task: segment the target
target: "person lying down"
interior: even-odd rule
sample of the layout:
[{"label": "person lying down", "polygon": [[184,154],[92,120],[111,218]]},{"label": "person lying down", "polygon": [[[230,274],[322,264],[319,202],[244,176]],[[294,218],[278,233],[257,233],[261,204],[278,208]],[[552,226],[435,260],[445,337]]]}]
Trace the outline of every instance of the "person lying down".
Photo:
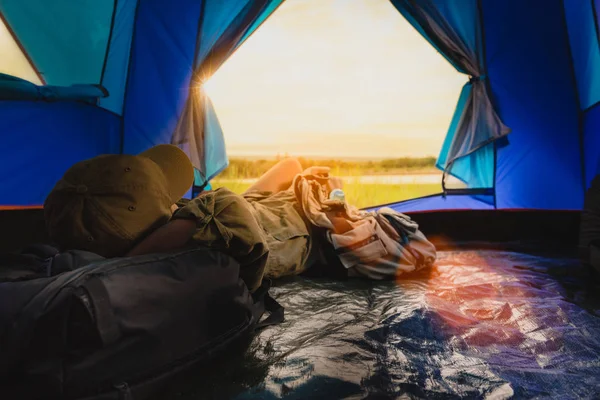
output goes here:
[{"label": "person lying down", "polygon": [[339,198],[330,199],[331,192],[344,186],[339,178],[331,177],[327,167],[303,168],[296,159],[285,159],[274,166],[241,196],[225,188],[203,192],[192,200],[181,199],[192,186],[194,178],[193,166],[185,153],[176,146],[158,145],[138,155],[103,155],[74,164],[57,183],[45,201],[44,212],[49,236],[61,250],[86,250],[107,258],[179,251],[196,245],[222,251],[240,262],[241,277],[252,292],[259,287],[264,277],[275,278],[302,273],[312,267],[330,268],[334,264],[348,275],[376,279],[395,278],[400,274],[429,266],[435,261],[435,249],[411,219],[386,207],[375,212],[360,211]]}]

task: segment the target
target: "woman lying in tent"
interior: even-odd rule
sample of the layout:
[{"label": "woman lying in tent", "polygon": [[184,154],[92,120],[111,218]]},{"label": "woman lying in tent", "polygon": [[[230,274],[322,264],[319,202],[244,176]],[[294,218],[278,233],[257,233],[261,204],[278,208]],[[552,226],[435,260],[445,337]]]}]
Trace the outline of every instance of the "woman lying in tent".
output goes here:
[{"label": "woman lying in tent", "polygon": [[341,179],[329,177],[327,167],[312,167],[304,170],[296,159],[283,160],[268,171],[242,196],[223,188],[204,192],[192,200],[180,200],[193,184],[193,168],[186,154],[174,145],[158,145],[138,155],[104,155],[80,162],[70,168],[49,194],[44,205],[46,223],[50,237],[63,250],[75,249],[91,251],[104,257],[132,256],[153,253],[171,252],[191,246],[204,246],[222,251],[236,259],[241,265],[241,276],[251,290],[258,288],[264,276],[273,278],[298,274],[317,264],[328,265],[335,263],[350,276],[361,276],[377,279],[394,278],[399,274],[431,265],[435,259],[435,250],[409,218],[386,208],[373,212],[359,211],[342,200],[329,198],[333,191],[342,187]]}]

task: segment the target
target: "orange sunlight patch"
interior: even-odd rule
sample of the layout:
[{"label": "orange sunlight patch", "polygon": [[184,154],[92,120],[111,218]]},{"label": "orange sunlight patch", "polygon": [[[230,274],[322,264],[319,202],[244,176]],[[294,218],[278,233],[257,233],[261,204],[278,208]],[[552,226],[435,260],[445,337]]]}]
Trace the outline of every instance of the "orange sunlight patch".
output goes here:
[{"label": "orange sunlight patch", "polygon": [[426,290],[424,300],[432,312],[440,316],[445,325],[439,328],[458,331],[468,346],[491,346],[500,345],[517,346],[523,343],[532,329],[538,329],[536,323],[530,319],[533,313],[533,301],[539,292],[538,288],[533,287],[520,279],[518,272],[513,273],[503,265],[493,265],[495,261],[506,262],[500,258],[490,261],[475,251],[463,251],[442,255],[425,279]]}]

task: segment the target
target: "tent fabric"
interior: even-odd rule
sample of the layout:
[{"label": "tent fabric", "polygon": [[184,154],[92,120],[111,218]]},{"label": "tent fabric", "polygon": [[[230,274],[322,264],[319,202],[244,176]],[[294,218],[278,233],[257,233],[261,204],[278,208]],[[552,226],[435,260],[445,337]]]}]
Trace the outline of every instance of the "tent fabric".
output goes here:
[{"label": "tent fabric", "polygon": [[[191,84],[201,86],[258,26],[256,21],[264,21],[283,0],[264,0],[256,1],[242,0],[223,2],[215,0],[206,0],[203,5],[202,19],[199,24],[199,40],[197,44],[194,77]],[[173,135],[173,143],[183,146],[191,156],[191,161],[199,172],[195,185],[202,186],[225,168],[228,164],[222,130],[211,102],[203,90],[193,88],[187,101],[182,115]]]},{"label": "tent fabric", "polygon": [[[449,163],[448,158],[455,136],[451,134],[447,134],[444,140],[440,154],[436,162],[436,167],[443,171],[446,170],[448,174],[468,184],[468,188],[489,188],[493,187],[494,181],[494,171],[495,161],[493,143],[487,145],[464,157],[458,158]],[[456,132],[459,124],[467,107],[467,102],[471,101],[472,97],[472,85],[466,84],[462,89],[448,132]],[[444,190],[447,188],[446,181],[447,176],[445,173],[442,178],[442,186]]]},{"label": "tent fabric", "polygon": [[264,9],[262,13],[253,23],[249,28],[244,36],[240,41],[238,47],[246,41],[252,34],[255,31],[259,28],[261,24],[265,22],[269,16],[275,12],[278,7],[282,4],[284,0],[273,0],[275,1],[270,1],[268,5]]},{"label": "tent fabric", "polygon": [[24,50],[46,83],[58,86],[101,84],[110,94],[99,101],[100,106],[121,115],[126,78],[128,69],[131,41],[137,0],[95,1],[88,0],[74,3],[66,0],[53,1],[52,7],[44,7],[48,2],[33,0],[27,0],[27,7],[22,7],[21,2],[12,0],[1,0],[0,9],[7,23],[16,34]]},{"label": "tent fabric", "polygon": [[401,213],[412,212],[417,212],[435,210],[463,210],[467,209],[476,210],[485,210],[494,209],[494,197],[491,195],[480,195],[480,196],[468,194],[450,194],[446,195],[440,194],[439,195],[429,196],[405,201],[387,206]]},{"label": "tent fabric", "polygon": [[[195,172],[194,186],[201,188],[206,186],[209,181],[228,166],[228,161],[223,132],[212,102],[201,85],[190,88],[190,94],[182,115],[179,120],[173,136],[172,143],[177,145],[192,156]],[[202,134],[191,134],[198,131]]]},{"label": "tent fabric", "polygon": [[482,5],[483,23],[485,27],[486,60],[490,86],[502,120],[511,127],[512,133],[506,137],[506,143],[497,142],[497,152],[495,186],[497,208],[516,208],[580,210],[583,204],[582,155],[580,145],[579,109],[573,78],[573,72],[562,0],[545,0],[526,2],[519,0],[483,0]]},{"label": "tent fabric", "polygon": [[79,161],[104,153],[118,153],[120,120],[117,116],[95,106],[74,102],[0,101],[0,118],[2,129],[2,144],[0,148],[0,183],[0,206],[32,206],[41,205],[52,188],[70,166]]},{"label": "tent fabric", "polygon": [[[409,0],[391,0],[392,4],[434,45],[458,71],[470,75],[470,79],[463,89],[455,114],[437,163],[438,167],[464,181],[470,187],[491,187],[493,183],[493,170],[488,166],[493,164],[493,153],[485,151],[475,155],[478,150],[497,139],[507,135],[510,131],[502,122],[497,114],[491,101],[486,82],[486,72],[482,25],[479,16],[479,4],[477,0],[463,1],[459,3],[439,0],[422,0],[417,2]],[[472,165],[488,173],[482,180],[478,179],[482,174],[477,174],[470,171]],[[470,161],[454,165],[454,161],[467,156],[472,157]],[[468,177],[475,177],[473,181],[469,181]]]},{"label": "tent fabric", "polygon": [[[18,174],[5,174],[0,191],[0,205],[39,205],[67,162],[107,152],[138,153],[155,144],[177,142],[202,163],[197,175],[199,184],[216,174],[227,164],[225,143],[215,110],[200,85],[273,13],[282,1],[150,0],[77,1],[55,0],[50,8],[45,0],[0,0],[0,15],[48,86],[38,87],[12,79],[2,79],[1,124],[18,133],[4,140],[0,156],[3,171],[12,171],[14,162],[21,168]],[[600,1],[521,0],[466,0],[459,3],[442,0],[390,0],[402,14],[456,69],[471,76],[461,95],[438,161],[448,174],[463,178],[469,189],[492,188],[490,196],[458,195],[448,187],[447,197],[412,200],[397,207],[421,210],[475,208],[582,209],[584,190],[599,168],[598,61],[598,16]],[[496,128],[510,126],[511,134],[497,139],[488,128],[501,119]],[[23,142],[46,149],[44,153],[28,150],[13,152]],[[100,86],[109,92],[93,105]],[[37,184],[17,186],[17,176]],[[490,120],[483,118],[489,110],[495,116]],[[62,149],[68,149],[69,157],[63,157]],[[23,117],[30,108],[30,119]]]},{"label": "tent fabric", "polygon": [[42,100],[46,101],[73,100],[82,101],[95,104],[99,98],[103,98],[108,96],[108,92],[100,85],[72,85],[67,87],[63,86],[44,85],[40,86],[32,83],[26,80],[0,73],[0,100]]},{"label": "tent fabric", "polygon": [[443,187],[448,188],[448,184],[445,183],[447,176],[451,175],[460,179],[464,182],[468,182],[468,187],[472,189],[494,188],[495,143],[491,142],[467,156],[456,159],[449,168],[448,175],[444,175]]},{"label": "tent fabric", "polygon": [[[34,12],[10,0],[1,0],[0,13],[11,25],[37,65],[57,61],[51,65],[64,72],[69,79],[52,73],[44,75],[47,82],[65,86],[77,81],[105,84],[110,95],[100,100],[99,105],[122,117],[115,152],[138,153],[156,144],[177,141],[173,133],[178,124],[185,125],[185,118],[180,118],[189,95],[193,72],[196,67],[204,74],[214,71],[283,1],[212,1],[186,0],[167,5],[160,0],[150,0],[142,2],[119,0],[111,3],[111,8],[88,7],[84,1],[80,7],[68,7],[68,2],[57,2],[45,17],[44,7],[34,0]],[[206,161],[202,168],[202,179],[213,176],[227,165],[223,135],[211,102],[204,94],[195,98],[201,104],[195,111],[201,115],[204,132],[195,148],[182,144],[192,159]],[[55,89],[45,86],[42,91],[50,94],[67,92],[69,96],[60,100],[89,100],[85,96],[77,98],[71,95],[72,88]],[[48,25],[70,18],[78,21],[68,21],[54,36],[48,34]],[[76,52],[95,67],[90,69],[73,61]],[[44,20],[33,29],[26,30],[24,22]],[[63,42],[63,36],[74,36],[78,32],[82,32],[78,40]],[[10,99],[24,98],[22,94],[16,95],[12,79]],[[50,52],[52,46],[43,47],[46,40],[62,50]],[[49,184],[55,178],[37,173]],[[67,63],[79,73],[72,73],[62,66]],[[95,46],[80,49],[93,38]],[[106,151],[105,147],[99,146],[95,155]],[[50,98],[36,95],[37,100],[46,100]],[[113,123],[113,117],[103,117],[99,112],[97,118],[109,118]],[[98,121],[99,127],[109,121]],[[76,121],[80,116],[76,114],[71,117]],[[74,135],[82,133],[71,131]]]},{"label": "tent fabric", "polygon": [[122,116],[127,74],[128,73],[133,31],[137,6],[138,2],[134,0],[117,0],[113,16],[112,30],[103,69],[100,83],[107,89],[110,95],[106,98],[101,99],[99,103],[100,106]]},{"label": "tent fabric", "polygon": [[228,166],[229,162],[227,157],[224,136],[218,117],[211,99],[207,96],[203,89],[201,89],[203,93],[199,98],[203,101],[204,107],[204,142],[203,151],[205,163],[204,173],[205,177],[203,182],[200,183],[202,187]]},{"label": "tent fabric", "polygon": [[166,7],[163,0],[146,0],[139,2],[136,12],[136,21],[133,30],[132,44],[123,113],[123,143],[122,152],[130,154],[136,154],[154,145],[161,143],[170,143],[179,117],[187,99],[192,75],[192,69],[196,44],[199,17],[201,12],[201,2],[194,0],[172,2]]},{"label": "tent fabric", "polygon": [[[237,0],[226,2],[221,2],[217,0],[209,0],[204,2],[203,7],[202,20],[200,24],[200,30],[199,35],[201,38],[197,45],[197,55],[193,65],[197,69],[213,50],[218,41],[225,33],[229,26],[235,29],[240,33],[249,26],[240,26],[235,20],[250,2],[246,0]],[[215,65],[212,70],[206,70],[207,76],[203,77],[207,79],[215,72],[219,65]]]},{"label": "tent fabric", "polygon": [[566,19],[570,43],[573,66],[576,78],[580,104],[582,110],[586,109],[599,101],[600,101],[600,76],[597,72],[600,68],[600,46],[598,38],[596,16],[594,12],[594,0],[584,1],[568,1],[564,2],[565,15]]}]

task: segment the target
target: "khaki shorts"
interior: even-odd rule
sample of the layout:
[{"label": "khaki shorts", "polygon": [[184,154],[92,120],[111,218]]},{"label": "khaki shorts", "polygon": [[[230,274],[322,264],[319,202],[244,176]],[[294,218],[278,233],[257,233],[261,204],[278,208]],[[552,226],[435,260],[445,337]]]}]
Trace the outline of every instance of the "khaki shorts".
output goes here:
[{"label": "khaki shorts", "polygon": [[311,251],[312,238],[310,230],[303,216],[293,191],[289,190],[273,194],[269,192],[247,192],[243,196],[253,208],[257,220],[265,232],[269,249],[269,255],[265,272],[265,276],[272,278],[301,274],[309,267],[308,262]]},{"label": "khaki shorts", "polygon": [[196,221],[196,230],[190,242],[190,246],[197,245],[221,251],[237,260],[240,265],[240,276],[252,291],[260,286],[266,269],[269,256],[269,249],[267,243],[267,238],[262,227],[255,218],[254,210],[244,198],[224,188],[213,191],[208,191],[189,201],[174,213],[173,218],[192,219]]}]

